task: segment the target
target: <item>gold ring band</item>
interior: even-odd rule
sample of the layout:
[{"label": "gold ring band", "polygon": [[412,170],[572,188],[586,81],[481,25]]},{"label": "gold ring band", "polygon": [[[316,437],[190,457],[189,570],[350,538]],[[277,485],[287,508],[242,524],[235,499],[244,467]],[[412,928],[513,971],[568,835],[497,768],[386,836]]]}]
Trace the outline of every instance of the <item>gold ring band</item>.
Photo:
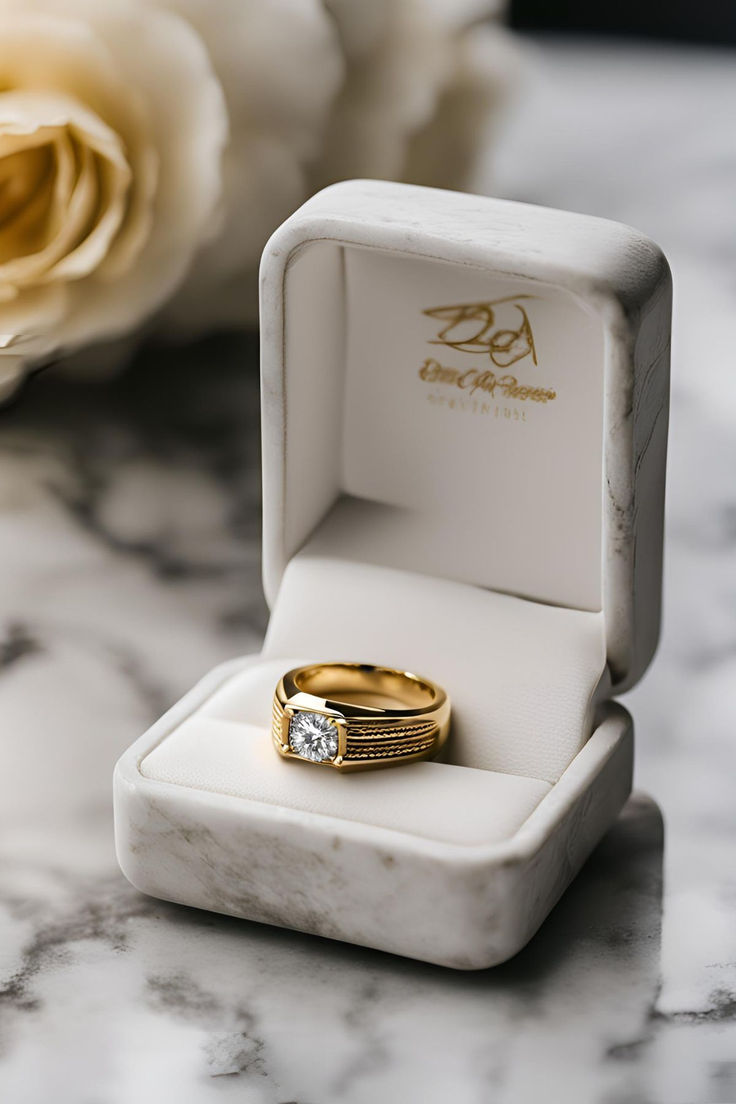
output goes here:
[{"label": "gold ring band", "polygon": [[275,748],[281,756],[332,767],[342,771],[354,771],[393,766],[435,757],[441,749],[449,731],[450,703],[445,690],[429,680],[401,670],[360,663],[325,663],[296,668],[286,673],[277,684],[273,702],[272,733]]}]

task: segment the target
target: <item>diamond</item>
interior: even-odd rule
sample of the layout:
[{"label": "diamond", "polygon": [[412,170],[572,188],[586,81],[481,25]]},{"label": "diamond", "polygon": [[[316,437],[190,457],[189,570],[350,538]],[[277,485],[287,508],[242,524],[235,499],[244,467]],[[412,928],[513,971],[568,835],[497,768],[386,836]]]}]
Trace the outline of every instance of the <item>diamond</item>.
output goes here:
[{"label": "diamond", "polygon": [[327,716],[307,711],[298,711],[292,717],[289,724],[289,743],[292,750],[298,755],[315,762],[322,762],[334,759],[338,751],[338,733],[336,725]]}]

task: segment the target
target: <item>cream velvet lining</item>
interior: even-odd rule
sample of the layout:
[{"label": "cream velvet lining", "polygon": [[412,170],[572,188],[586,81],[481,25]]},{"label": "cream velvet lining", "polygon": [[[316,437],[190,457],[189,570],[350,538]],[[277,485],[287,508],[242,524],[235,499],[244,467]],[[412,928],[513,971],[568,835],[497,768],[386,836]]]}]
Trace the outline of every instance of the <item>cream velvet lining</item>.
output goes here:
[{"label": "cream velvet lining", "polygon": [[[547,606],[453,582],[387,568],[328,558],[306,550],[290,563],[273,613],[262,661],[234,675],[195,712],[143,759],[141,773],[151,779],[402,831],[432,839],[469,845],[506,839],[519,828],[588,739],[604,666],[602,615]],[[445,762],[424,763],[352,776],[279,759],[270,744],[269,726],[273,689],[282,672],[298,663],[336,658],[374,661],[413,669],[442,683],[452,693],[453,725]]]}]

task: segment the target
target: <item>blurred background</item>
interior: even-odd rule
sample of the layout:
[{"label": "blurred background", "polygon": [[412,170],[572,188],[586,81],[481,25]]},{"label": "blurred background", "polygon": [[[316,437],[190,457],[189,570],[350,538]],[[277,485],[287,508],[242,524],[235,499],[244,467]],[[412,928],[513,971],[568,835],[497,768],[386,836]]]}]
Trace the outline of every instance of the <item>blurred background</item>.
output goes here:
[{"label": "blurred background", "polygon": [[[357,1101],[404,1099],[525,1101],[538,1098],[541,1078],[553,1077],[562,1101],[736,1101],[736,806],[733,801],[736,664],[736,371],[736,11],[724,1],[597,5],[516,0],[507,11],[486,2],[165,2],[0,0],[0,469],[0,1035],[0,1094],[7,1101],[202,1101],[234,1094],[246,1101]],[[670,258],[675,282],[664,630],[654,667],[627,699],[637,727],[636,784],[655,798],[635,801],[530,948],[505,968],[472,978],[167,906],[136,895],[117,872],[112,845],[110,777],[117,756],[216,662],[258,648],[267,618],[260,582],[260,460],[255,271],[261,246],[277,223],[323,182],[356,175],[415,180],[589,213],[629,223],[658,241]],[[336,1043],[318,1064],[306,1044],[326,1035]]]},{"label": "blurred background", "polygon": [[694,3],[690,0],[674,0],[665,6],[654,0],[624,0],[614,5],[592,5],[580,0],[567,0],[551,5],[539,0],[512,0],[509,13],[511,26],[524,31],[544,31],[581,35],[611,36],[720,45],[733,44],[736,40],[736,12],[729,0],[706,0],[702,3]]}]

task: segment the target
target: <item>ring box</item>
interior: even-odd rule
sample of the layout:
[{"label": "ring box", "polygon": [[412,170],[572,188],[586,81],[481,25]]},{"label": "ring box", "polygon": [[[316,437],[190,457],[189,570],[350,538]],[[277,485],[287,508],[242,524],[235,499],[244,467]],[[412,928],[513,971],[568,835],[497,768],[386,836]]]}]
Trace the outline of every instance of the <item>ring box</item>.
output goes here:
[{"label": "ring box", "polygon": [[[144,893],[188,905],[295,929],[457,968],[483,968],[506,960],[528,942],[631,793],[632,719],[612,698],[638,681],[651,661],[659,632],[671,297],[669,267],[657,246],[627,227],[591,217],[497,200],[382,182],[356,181],[331,186],[311,199],[271,236],[260,271],[264,490],[264,583],[272,615],[262,652],[218,667],[121,756],[115,772],[116,845],[122,871]],[[278,758],[269,737],[273,689],[283,671],[303,663],[339,659],[410,669],[445,686],[453,702],[453,727],[443,760],[351,775]]]}]

